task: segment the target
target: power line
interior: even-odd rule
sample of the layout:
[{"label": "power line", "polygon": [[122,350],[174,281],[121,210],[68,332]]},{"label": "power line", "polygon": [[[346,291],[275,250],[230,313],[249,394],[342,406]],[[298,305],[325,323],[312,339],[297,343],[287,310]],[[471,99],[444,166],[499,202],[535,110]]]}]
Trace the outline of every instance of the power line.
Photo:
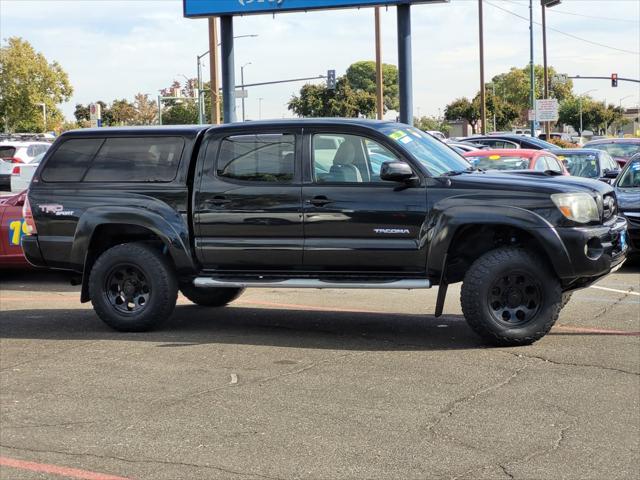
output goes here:
[{"label": "power line", "polygon": [[640,21],[636,20],[619,18],[607,17],[587,15],[573,12],[568,12],[560,10],[555,8],[550,10],[555,14],[559,14],[575,16],[581,17],[601,20],[616,21],[632,23],[636,24],[640,24]]},{"label": "power line", "polygon": [[[596,42],[574,35],[552,27],[547,26],[547,29],[553,31],[571,38],[579,40],[590,44],[625,53],[628,53],[636,55],[640,55],[640,52],[627,50]],[[484,2],[489,5],[526,21],[529,22],[529,18],[525,17],[514,12],[492,3],[487,1]],[[532,22],[537,25],[541,25],[540,22]]]}]

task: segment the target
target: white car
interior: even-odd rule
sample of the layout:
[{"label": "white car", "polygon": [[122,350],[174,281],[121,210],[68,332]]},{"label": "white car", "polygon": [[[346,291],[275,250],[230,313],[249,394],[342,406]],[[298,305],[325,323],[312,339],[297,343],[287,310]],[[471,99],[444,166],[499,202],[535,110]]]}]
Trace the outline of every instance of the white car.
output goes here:
[{"label": "white car", "polygon": [[12,164],[13,166],[10,182],[10,189],[12,193],[17,193],[27,189],[35,172],[46,152],[44,152],[33,158],[29,163],[20,163]]},{"label": "white car", "polygon": [[16,164],[29,164],[37,156],[46,152],[51,145],[51,143],[44,142],[4,140],[0,142],[0,190],[6,189],[10,186],[13,169]]}]

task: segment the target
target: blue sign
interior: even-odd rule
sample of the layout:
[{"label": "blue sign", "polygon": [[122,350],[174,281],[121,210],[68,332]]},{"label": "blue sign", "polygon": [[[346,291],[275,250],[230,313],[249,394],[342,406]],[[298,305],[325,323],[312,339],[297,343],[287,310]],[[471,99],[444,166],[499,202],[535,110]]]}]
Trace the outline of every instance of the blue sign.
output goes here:
[{"label": "blue sign", "polygon": [[405,4],[432,3],[444,3],[450,0],[183,0],[184,16],[189,17],[234,15],[257,14],[326,9],[387,5],[391,6]]}]

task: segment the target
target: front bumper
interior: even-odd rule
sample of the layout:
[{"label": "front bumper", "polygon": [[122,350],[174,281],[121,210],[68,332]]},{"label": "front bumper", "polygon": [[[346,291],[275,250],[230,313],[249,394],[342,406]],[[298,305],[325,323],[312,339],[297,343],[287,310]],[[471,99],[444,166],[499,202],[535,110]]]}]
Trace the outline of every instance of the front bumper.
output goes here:
[{"label": "front bumper", "polygon": [[562,279],[568,284],[572,284],[579,288],[591,283],[608,274],[624,262],[629,248],[629,238],[627,230],[628,224],[624,217],[619,216],[609,224],[594,227],[562,228],[558,229],[558,233],[570,257],[570,261],[573,268],[572,278]]},{"label": "front bumper", "polygon": [[622,212],[626,218],[628,223],[629,249],[629,253],[633,253],[636,254],[640,253],[640,212],[635,211],[631,212]]}]

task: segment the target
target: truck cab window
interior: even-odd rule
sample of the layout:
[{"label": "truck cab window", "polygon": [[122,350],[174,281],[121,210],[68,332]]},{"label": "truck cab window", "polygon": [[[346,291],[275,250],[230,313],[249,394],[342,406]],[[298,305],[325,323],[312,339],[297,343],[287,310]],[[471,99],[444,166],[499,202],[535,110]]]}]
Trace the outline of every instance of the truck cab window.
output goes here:
[{"label": "truck cab window", "polygon": [[265,182],[278,183],[288,183],[293,180],[295,169],[295,136],[291,134],[255,134],[253,135],[238,135],[225,138],[221,143],[216,166],[216,172],[218,177],[241,181]]}]

